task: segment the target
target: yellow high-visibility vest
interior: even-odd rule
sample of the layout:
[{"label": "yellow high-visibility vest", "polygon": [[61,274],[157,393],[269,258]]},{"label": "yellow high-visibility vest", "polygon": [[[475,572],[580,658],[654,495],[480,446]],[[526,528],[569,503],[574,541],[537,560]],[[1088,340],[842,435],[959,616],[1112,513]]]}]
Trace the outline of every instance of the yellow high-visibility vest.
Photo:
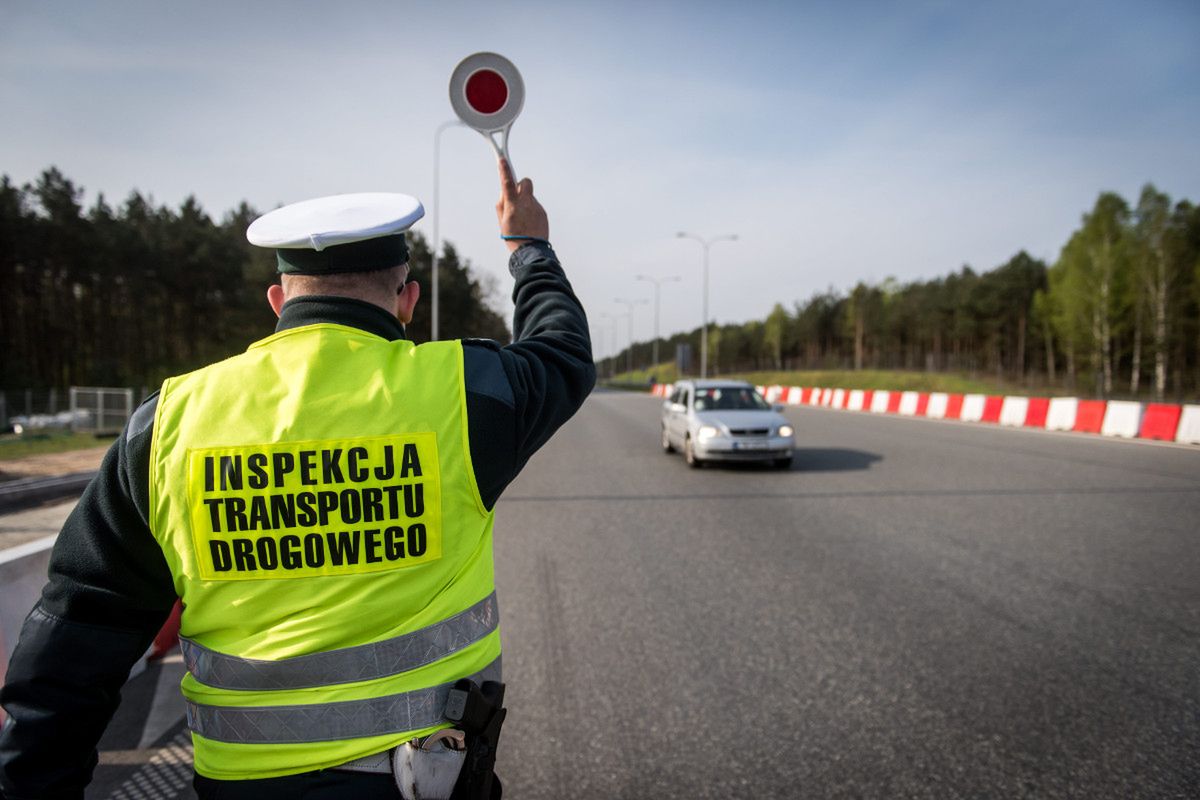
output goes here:
[{"label": "yellow high-visibility vest", "polygon": [[226,780],[275,777],[338,765],[446,727],[442,712],[448,687],[458,678],[499,679],[500,638],[493,577],[492,514],[482,504],[470,458],[461,344],[453,341],[414,345],[338,324],[318,324],[283,331],[254,344],[243,354],[164,383],[158,402],[151,450],[149,524],[165,555],[184,606],[180,632],[188,673],[182,681],[199,775]]}]

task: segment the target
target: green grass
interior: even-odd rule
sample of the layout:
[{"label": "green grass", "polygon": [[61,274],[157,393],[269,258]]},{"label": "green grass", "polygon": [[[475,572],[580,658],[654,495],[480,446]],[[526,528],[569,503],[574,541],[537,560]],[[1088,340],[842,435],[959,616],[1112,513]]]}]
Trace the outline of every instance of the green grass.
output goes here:
[{"label": "green grass", "polygon": [[[1051,396],[1066,394],[1065,390],[1041,385],[1025,385],[983,376],[958,373],[925,372],[894,370],[816,370],[812,371],[763,371],[725,374],[713,377],[745,380],[757,385],[774,385],[829,388],[963,393],[1032,395]],[[673,364],[661,364],[657,368],[617,374],[612,382],[619,384],[646,384],[651,373],[659,383],[670,383],[678,379],[678,373]]]},{"label": "green grass", "polygon": [[40,433],[20,436],[8,434],[0,435],[0,461],[35,455],[72,451],[110,445],[116,436],[98,436],[90,434],[64,433]]},{"label": "green grass", "polygon": [[678,372],[673,364],[661,364],[657,369],[644,369],[627,372],[620,372],[611,378],[606,374],[597,378],[600,383],[608,383],[630,385],[644,385],[649,386],[651,377],[658,383],[672,383],[679,378]]}]

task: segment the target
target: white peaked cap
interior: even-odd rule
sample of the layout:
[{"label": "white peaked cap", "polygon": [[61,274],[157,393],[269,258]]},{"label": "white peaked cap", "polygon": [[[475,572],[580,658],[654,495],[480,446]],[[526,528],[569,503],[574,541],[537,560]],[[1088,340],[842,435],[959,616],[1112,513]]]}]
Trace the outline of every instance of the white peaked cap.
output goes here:
[{"label": "white peaked cap", "polygon": [[270,212],[256,219],[247,230],[247,239],[253,245],[278,249],[307,249],[321,251],[328,247],[373,239],[402,233],[424,216],[424,209],[419,200],[406,194],[377,192],[334,195],[293,203]]}]

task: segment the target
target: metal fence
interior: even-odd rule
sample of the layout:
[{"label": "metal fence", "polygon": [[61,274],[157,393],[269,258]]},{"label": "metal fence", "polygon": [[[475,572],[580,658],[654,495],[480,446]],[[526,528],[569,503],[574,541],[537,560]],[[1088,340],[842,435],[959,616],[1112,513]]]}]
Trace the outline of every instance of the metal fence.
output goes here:
[{"label": "metal fence", "polygon": [[[51,430],[69,430],[82,433],[115,434],[122,430],[135,406],[133,389],[126,387],[70,387],[65,393],[57,389],[34,390],[30,389],[0,391],[0,432],[11,430],[19,434]],[[142,389],[141,397],[147,393]]]},{"label": "metal fence", "polygon": [[70,387],[70,427],[74,432],[104,434],[115,434],[120,432],[132,413],[134,407],[133,390],[129,388],[91,387]]},{"label": "metal fence", "polygon": [[58,389],[19,389],[15,390],[0,390],[0,423],[6,423],[10,416],[22,415],[27,416],[38,414],[55,414],[66,409],[67,396]]}]

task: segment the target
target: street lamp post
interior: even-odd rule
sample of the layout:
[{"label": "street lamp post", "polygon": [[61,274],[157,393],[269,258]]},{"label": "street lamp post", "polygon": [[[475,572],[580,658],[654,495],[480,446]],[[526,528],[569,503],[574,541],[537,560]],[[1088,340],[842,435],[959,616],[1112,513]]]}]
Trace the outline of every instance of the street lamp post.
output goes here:
[{"label": "street lamp post", "polygon": [[615,378],[615,361],[617,353],[617,331],[618,315],[603,312],[599,315],[612,324],[606,331],[611,330],[611,345],[612,349],[608,359],[609,361],[609,379]]},{"label": "street lamp post", "polygon": [[617,298],[613,302],[620,304],[626,305],[628,309],[627,316],[629,321],[628,326],[629,346],[627,356],[627,372],[632,373],[633,369],[633,312],[635,306],[646,304],[647,300],[640,300],[634,301]]},{"label": "street lamp post", "polygon": [[432,216],[433,240],[431,259],[431,341],[437,341],[439,336],[439,271],[438,266],[440,245],[439,224],[439,186],[440,142],[441,134],[446,130],[452,127],[465,127],[460,120],[446,121],[437,127],[434,138],[434,149],[433,212]]},{"label": "street lamp post", "polygon": [[709,263],[709,249],[711,245],[720,241],[736,241],[738,237],[734,234],[717,236],[707,240],[697,235],[685,232],[677,232],[677,238],[686,238],[695,240],[701,244],[703,251],[703,292],[702,315],[701,358],[701,379],[707,378],[707,349],[709,316],[708,311]]},{"label": "street lamp post", "polygon": [[651,282],[654,286],[654,334],[652,364],[653,368],[657,368],[659,361],[659,345],[660,291],[662,283],[673,282],[678,282],[683,279],[678,276],[671,276],[659,279],[645,275],[637,275],[635,280]]}]

